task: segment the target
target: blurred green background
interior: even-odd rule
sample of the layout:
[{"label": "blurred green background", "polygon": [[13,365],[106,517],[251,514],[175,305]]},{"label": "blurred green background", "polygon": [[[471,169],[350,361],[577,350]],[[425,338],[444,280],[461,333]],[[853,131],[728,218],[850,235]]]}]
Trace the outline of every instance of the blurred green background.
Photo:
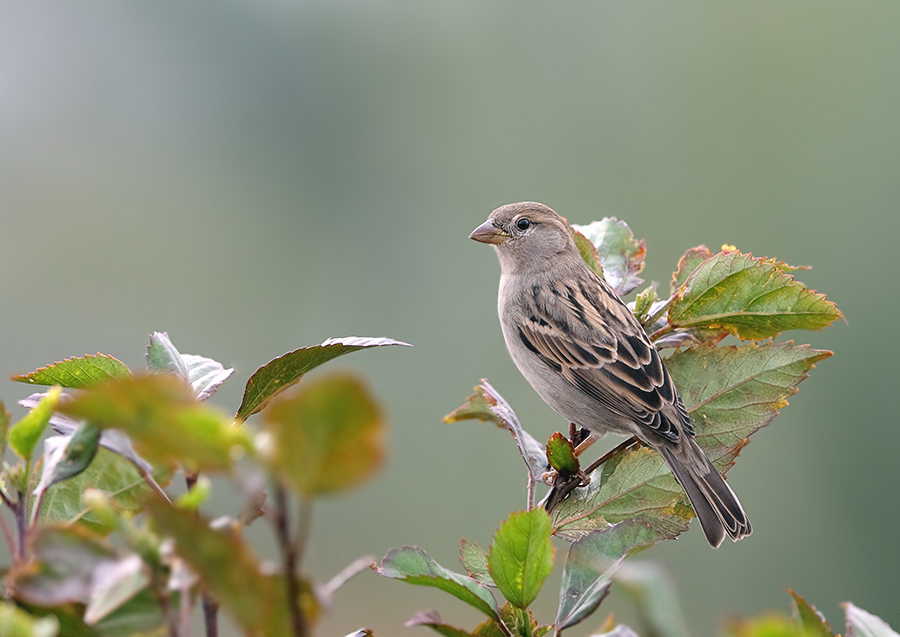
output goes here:
[{"label": "blurred green background", "polygon": [[[212,401],[232,412],[252,370],[284,351],[340,335],[388,336],[415,343],[415,348],[358,353],[331,366],[363,372],[390,415],[390,459],[377,479],[362,489],[319,504],[307,566],[324,581],[353,559],[407,543],[419,545],[452,568],[461,537],[486,545],[502,519],[524,505],[524,470],[508,435],[481,424],[441,425],[442,416],[462,402],[482,375],[508,398],[530,431],[543,438],[565,424],[538,399],[508,359],[495,314],[498,265],[491,251],[465,237],[495,206],[517,200],[542,200],[577,224],[610,215],[625,219],[648,244],[647,279],[667,284],[678,257],[691,245],[732,243],[744,250],[815,267],[798,278],[838,303],[849,323],[793,338],[837,352],[815,370],[787,410],[753,439],[729,477],[754,522],[754,537],[713,552],[696,529],[643,555],[664,562],[676,578],[691,628],[698,635],[713,635],[729,616],[788,608],[787,586],[802,593],[841,630],[839,602],[848,599],[900,627],[897,429],[896,246],[900,194],[900,5],[892,1],[793,0],[569,3],[298,0],[272,2],[0,3],[0,281],[4,302],[0,347],[3,377],[65,357],[102,351],[140,368],[148,331],[167,330],[180,351],[214,357],[238,371]],[[450,623],[472,627],[479,618],[448,596],[363,574],[344,589],[319,634],[337,636],[368,625],[380,636],[426,633],[401,626],[417,610],[436,606]],[[615,590],[602,609],[629,621],[629,604]],[[258,523],[250,534],[262,553],[273,554],[269,529]],[[232,511],[234,495],[224,483],[216,492],[215,514]],[[3,380],[0,392],[9,405],[28,394],[27,387]],[[557,592],[549,585],[537,609],[551,620]]]}]

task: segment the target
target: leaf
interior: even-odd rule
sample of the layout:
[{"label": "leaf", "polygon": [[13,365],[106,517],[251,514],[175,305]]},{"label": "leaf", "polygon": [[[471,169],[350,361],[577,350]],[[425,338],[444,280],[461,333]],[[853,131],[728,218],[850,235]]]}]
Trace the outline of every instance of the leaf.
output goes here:
[{"label": "leaf", "polygon": [[646,249],[643,240],[636,240],[631,230],[625,222],[611,217],[596,221],[586,226],[572,225],[574,230],[584,235],[597,249],[599,262],[602,268],[606,281],[622,296],[631,292],[643,282],[637,275],[643,270]]},{"label": "leaf", "polygon": [[796,386],[805,379],[814,364],[832,355],[829,351],[813,349],[806,345],[795,346],[791,341],[782,343],[750,343],[740,346],[713,347],[707,346],[676,353],[666,361],[666,365],[690,414],[698,442],[720,471],[726,471],[748,437],[770,422],[782,407],[788,405],[787,399],[798,391]]},{"label": "leaf", "polygon": [[792,590],[788,589],[792,602],[794,617],[802,627],[806,629],[809,637],[834,637],[827,620],[815,607],[810,604],[802,597],[798,595]]},{"label": "leaf", "polygon": [[405,546],[401,548],[388,550],[380,565],[372,567],[379,575],[417,585],[434,587],[444,591],[472,606],[494,619],[499,619],[499,611],[496,601],[488,588],[474,579],[450,571],[438,564],[424,551],[416,547]]},{"label": "leaf", "polygon": [[624,624],[620,624],[615,626],[612,630],[601,634],[596,634],[591,637],[640,637],[634,631]]},{"label": "leaf", "polygon": [[59,402],[61,391],[58,386],[48,391],[46,396],[24,417],[10,428],[8,434],[8,443],[16,453],[25,460],[29,460],[34,448],[44,431]]},{"label": "leaf", "polygon": [[864,610],[857,607],[850,602],[846,602],[842,604],[845,612],[847,633],[846,637],[898,637],[898,633],[893,630],[884,620]]},{"label": "leaf", "polygon": [[418,613],[408,620],[403,626],[410,627],[422,626],[431,628],[437,633],[446,637],[472,637],[471,633],[448,625],[443,622],[439,614],[436,611],[431,610]]},{"label": "leaf", "polygon": [[580,232],[570,226],[576,245],[583,260],[592,271],[601,277],[605,278],[602,266],[601,266],[597,249],[591,241]]},{"label": "leaf", "polygon": [[165,618],[154,593],[147,587],[131,598],[121,606],[95,624],[93,628],[98,637],[163,637],[169,633],[165,625]]},{"label": "leaf", "polygon": [[690,274],[702,263],[714,255],[705,245],[701,245],[690,249],[680,258],[676,271],[673,273],[670,288],[670,292],[673,296],[685,282]]},{"label": "leaf", "polygon": [[77,527],[38,526],[31,542],[32,562],[14,566],[8,577],[8,583],[13,590],[16,598],[41,606],[56,606],[72,602],[87,603],[94,587],[98,583],[97,568],[114,565],[119,559],[115,552],[87,530]]},{"label": "leaf", "polygon": [[182,464],[188,472],[228,469],[242,449],[250,449],[250,443],[240,429],[231,426],[221,414],[200,404],[181,380],[170,375],[152,374],[115,381],[93,388],[60,407],[62,412],[75,418],[89,420],[101,427],[122,429],[133,440],[139,453],[151,462],[158,464]]},{"label": "leaf", "polygon": [[[677,353],[667,360],[666,365],[691,416],[697,441],[720,472],[724,473],[730,468],[749,436],[770,422],[787,401],[815,363],[830,356],[831,352],[785,343],[770,343],[722,347],[704,346]],[[583,534],[638,515],[645,515],[657,519],[662,537],[674,537],[687,528],[687,523],[693,516],[682,490],[659,454],[646,447],[632,445],[616,449],[605,463],[591,474],[590,485],[578,489],[553,511],[556,535],[568,539],[576,539]]]},{"label": "leaf", "polygon": [[676,585],[668,571],[660,563],[653,561],[625,561],[615,578],[617,590],[626,592],[633,600],[643,624],[648,627],[648,633],[661,637],[688,637],[690,634],[677,596]]},{"label": "leaf", "polygon": [[95,355],[87,355],[83,357],[66,359],[36,370],[25,375],[12,376],[11,380],[28,384],[39,385],[58,385],[65,388],[85,389],[106,381],[130,377],[131,372],[122,362],[109,355],[99,353]]},{"label": "leaf", "polygon": [[122,606],[149,585],[149,578],[145,571],[144,565],[140,557],[136,554],[132,554],[112,564],[104,564],[95,569],[94,577],[95,581],[84,614],[85,623],[92,625],[97,623]]},{"label": "leaf", "polygon": [[265,446],[263,454],[289,485],[305,496],[335,492],[357,484],[367,479],[380,466],[384,455],[383,440],[385,425],[381,411],[363,384],[353,377],[340,375],[317,379],[306,384],[295,394],[278,400],[264,415],[264,426],[271,438]]},{"label": "leaf", "polygon": [[59,628],[59,624],[55,617],[36,618],[10,602],[2,601],[0,605],[0,635],[7,637],[57,637]]},{"label": "leaf", "polygon": [[191,489],[177,498],[176,504],[179,508],[187,510],[198,510],[201,505],[208,500],[212,487],[212,481],[206,476],[201,474]]},{"label": "leaf", "polygon": [[147,353],[148,368],[153,372],[172,373],[186,380],[191,386],[199,402],[205,400],[214,394],[217,390],[233,373],[234,369],[225,369],[222,364],[212,359],[201,356],[182,354],[178,351],[165,332],[154,332],[150,337],[150,342]]},{"label": "leaf", "polygon": [[537,596],[544,581],[552,569],[553,557],[553,548],[551,540],[551,519],[543,508],[536,508],[529,511],[512,514],[501,526],[495,535],[494,542],[488,554],[488,565],[491,576],[506,599],[515,606],[522,609],[527,608]]},{"label": "leaf", "polygon": [[261,637],[269,635],[286,635],[291,633],[285,588],[280,578],[262,574],[259,560],[236,534],[228,534],[211,529],[207,522],[193,512],[177,509],[159,500],[148,503],[148,512],[161,533],[174,539],[176,553],[198,574],[204,587],[212,593],[230,613],[247,634]]},{"label": "leaf", "polygon": [[580,471],[580,464],[574,452],[574,447],[571,441],[560,432],[556,432],[549,438],[546,448],[546,457],[551,467],[562,474],[574,475]]},{"label": "leaf", "polygon": [[461,562],[468,574],[486,586],[497,587],[490,575],[488,567],[488,560],[486,551],[476,544],[462,540],[460,552],[461,556]]},{"label": "leaf", "polygon": [[732,621],[728,632],[735,637],[809,637],[809,633],[801,626],[789,618],[779,614],[771,613],[755,619]]},{"label": "leaf", "polygon": [[235,416],[236,421],[244,421],[250,416],[262,410],[273,397],[299,381],[303,375],[315,368],[337,357],[364,349],[394,345],[408,347],[412,347],[407,343],[385,338],[345,337],[334,339],[328,339],[320,345],[300,348],[274,359],[256,371],[247,383],[242,402]]},{"label": "leaf", "polygon": [[555,623],[559,630],[573,626],[593,613],[606,595],[613,578],[627,555],[634,551],[654,543],[660,539],[658,530],[643,520],[637,518],[624,521],[599,531],[593,531],[570,545],[563,574],[559,607]]},{"label": "leaf", "polygon": [[41,503],[44,492],[53,484],[72,478],[85,470],[96,455],[99,447],[100,429],[85,422],[76,432],[67,436],[54,436],[47,438],[44,442],[44,453],[42,459],[42,470],[40,479],[37,486],[34,490],[35,501]]},{"label": "leaf", "polygon": [[[145,502],[150,498],[152,492],[138,472],[127,460],[116,454],[101,448],[94,460],[84,472],[71,479],[51,486],[45,495],[40,514],[41,519],[45,522],[70,522],[74,520],[101,534],[107,534],[115,528],[110,526],[104,516],[95,513],[83,503],[82,498],[86,489],[96,489],[105,494],[111,507],[121,515],[128,513],[135,514],[141,511]],[[161,470],[156,475],[158,481],[165,483],[169,481],[171,474]]]},{"label": "leaf", "polygon": [[691,273],[681,288],[669,311],[668,318],[671,327],[684,329],[699,328],[724,330],[744,340],[761,340],[791,329],[822,329],[843,316],[833,303],[820,294],[811,291],[769,260],[757,258],[736,251],[728,253],[720,253],[705,261]]},{"label": "leaf", "polygon": [[475,387],[475,392],[468,398],[466,403],[444,417],[444,422],[450,424],[464,420],[477,420],[494,423],[497,427],[507,429],[513,436],[532,479],[537,482],[548,466],[545,449],[535,438],[522,428],[515,413],[503,397],[488,383],[487,379],[481,379],[481,383]]}]

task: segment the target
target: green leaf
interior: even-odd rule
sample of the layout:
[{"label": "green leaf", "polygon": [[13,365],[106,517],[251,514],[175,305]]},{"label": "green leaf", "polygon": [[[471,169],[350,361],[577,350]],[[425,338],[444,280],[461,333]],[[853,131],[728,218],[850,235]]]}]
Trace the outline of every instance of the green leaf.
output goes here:
[{"label": "green leaf", "polygon": [[335,492],[357,484],[369,478],[380,465],[384,457],[383,439],[385,427],[381,411],[363,384],[355,378],[341,375],[317,379],[303,385],[297,393],[279,400],[264,413],[264,426],[270,437],[263,449],[263,455],[288,484],[305,496]]},{"label": "green leaf", "polygon": [[544,581],[552,569],[553,557],[553,548],[551,540],[551,519],[543,508],[536,508],[529,511],[512,514],[508,520],[503,523],[497,532],[488,556],[489,572],[501,592],[511,604],[521,609],[527,608],[537,596]]},{"label": "green leaf", "polygon": [[82,423],[75,432],[67,436],[54,436],[46,439],[44,443],[45,449],[43,458],[41,479],[35,491],[36,496],[45,491],[49,486],[76,476],[87,468],[99,449],[101,430],[97,427],[89,423]]},{"label": "green leaf", "polygon": [[224,382],[233,373],[234,369],[225,369],[223,365],[215,360],[200,356],[181,354],[168,337],[167,333],[154,332],[150,337],[150,342],[147,353],[148,369],[153,372],[166,373],[172,373],[186,380],[191,386],[197,399],[201,401],[206,399],[213,395]]},{"label": "green leaf", "polygon": [[637,275],[643,270],[646,249],[643,240],[636,240],[631,230],[625,222],[610,216],[585,226],[573,225],[573,229],[586,237],[597,249],[599,262],[602,268],[606,281],[621,295],[626,295],[643,282]]},{"label": "green leaf", "polygon": [[9,429],[8,438],[9,444],[16,453],[25,460],[29,460],[34,448],[44,431],[59,402],[61,391],[58,386],[50,389],[40,403],[24,417]]},{"label": "green leaf", "polygon": [[98,637],[163,637],[169,633],[165,623],[165,618],[154,593],[147,587],[139,592],[118,608],[92,626]]},{"label": "green leaf", "polygon": [[84,621],[90,625],[96,624],[123,606],[149,585],[149,577],[141,558],[136,554],[132,554],[107,567],[103,567],[96,571],[90,596],[84,614]]},{"label": "green leaf", "polygon": [[555,432],[548,440],[546,447],[546,457],[552,468],[562,474],[574,475],[580,471],[580,464],[574,452],[574,447],[571,441],[559,432]]},{"label": "green leaf", "polygon": [[825,296],[811,291],[770,260],[757,258],[736,252],[720,253],[705,261],[691,273],[681,288],[669,311],[668,319],[671,326],[680,329],[717,329],[724,330],[744,340],[761,340],[791,329],[823,329],[842,315],[833,302],[827,300]]},{"label": "green leaf", "polygon": [[627,520],[602,530],[589,533],[570,545],[563,574],[559,607],[555,623],[560,630],[577,624],[595,611],[607,593],[613,578],[627,555],[634,551],[659,541],[659,531],[644,520],[636,518]]},{"label": "green leaf", "polygon": [[179,463],[188,471],[193,473],[203,470],[220,470],[229,468],[242,449],[251,449],[250,444],[242,430],[233,426],[219,413],[198,403],[190,390],[182,380],[170,375],[152,374],[115,381],[93,388],[60,407],[62,412],[75,418],[89,420],[103,428],[115,428],[124,431],[134,442],[139,453],[152,463],[161,464]]},{"label": "green leaf", "polygon": [[900,637],[884,620],[864,610],[857,607],[848,601],[842,604],[845,612],[847,633],[845,637]]},{"label": "green leaf", "polygon": [[5,601],[0,603],[0,635],[7,637],[54,637],[58,634],[59,624],[55,617],[36,618],[19,608],[14,604]]},{"label": "green leaf", "polygon": [[574,237],[575,243],[583,260],[591,270],[604,279],[604,274],[602,266],[601,266],[597,249],[591,241],[580,232],[570,226]]},{"label": "green leaf", "polygon": [[690,274],[702,263],[714,255],[704,244],[697,247],[689,249],[679,260],[676,271],[673,273],[670,288],[671,295],[674,295],[685,282]]},{"label": "green leaf", "polygon": [[505,428],[513,435],[520,453],[533,480],[537,481],[547,468],[547,459],[544,447],[522,427],[515,413],[505,399],[488,383],[487,379],[481,379],[481,383],[475,387],[475,391],[463,405],[444,417],[444,422],[450,424],[465,420],[476,420],[493,423],[499,428]]},{"label": "green leaf", "polygon": [[617,590],[622,591],[632,598],[643,624],[648,627],[648,633],[661,637],[689,637],[690,633],[677,595],[676,586],[670,573],[660,563],[653,561],[625,561],[615,578]]},{"label": "green leaf", "polygon": [[470,576],[487,586],[497,587],[490,575],[488,567],[488,563],[487,552],[482,548],[476,544],[462,540],[460,552],[461,558],[461,563]]},{"label": "green leaf", "polygon": [[[98,490],[105,495],[111,507],[121,515],[136,514],[142,510],[144,504],[151,496],[152,492],[132,464],[122,457],[106,449],[100,449],[94,460],[84,472],[71,479],[51,486],[45,496],[39,517],[45,522],[70,522],[75,520],[99,533],[106,534],[113,530],[104,515],[96,513],[83,503],[84,492],[88,489]],[[166,470],[159,470],[155,475],[158,482],[167,483],[172,475]]]},{"label": "green leaf", "polygon": [[815,607],[810,604],[802,597],[798,595],[792,590],[788,589],[792,602],[794,618],[806,629],[810,637],[834,637],[827,620]]},{"label": "green leaf", "polygon": [[65,388],[85,389],[106,381],[130,377],[131,372],[122,362],[109,355],[99,353],[95,355],[86,355],[82,357],[67,359],[49,365],[24,375],[13,376],[11,380],[28,384],[39,385],[58,385]]},{"label": "green leaf", "polygon": [[79,527],[40,526],[36,530],[31,542],[32,562],[14,566],[9,575],[8,580],[16,598],[41,606],[55,606],[73,602],[88,603],[99,569],[114,567],[119,560],[114,550],[88,531]]},{"label": "green leaf", "polygon": [[421,626],[430,628],[439,634],[445,637],[472,637],[472,633],[451,626],[444,623],[438,613],[433,610],[418,613],[408,620],[404,625],[406,627],[412,627]]},{"label": "green leaf", "polygon": [[667,360],[666,365],[691,416],[698,442],[720,471],[727,470],[749,436],[770,422],[787,403],[788,398],[797,392],[797,385],[804,380],[815,363],[833,355],[828,351],[813,349],[806,345],[795,346],[791,341],[782,343],[750,343],[740,346],[714,347],[708,346],[677,352]]},{"label": "green leaf", "polygon": [[[728,470],[749,436],[770,422],[787,401],[815,363],[832,353],[787,343],[769,343],[722,347],[704,346],[676,353],[665,363],[691,416],[698,443],[722,473]],[[591,474],[590,485],[578,489],[553,512],[556,535],[575,540],[583,534],[638,515],[649,516],[658,520],[661,537],[674,537],[687,528],[687,523],[693,516],[683,492],[660,455],[647,447],[633,445],[617,448],[606,462]]]},{"label": "green leaf", "polygon": [[412,347],[407,343],[385,338],[345,337],[336,339],[328,339],[320,345],[301,348],[278,357],[257,370],[247,383],[242,402],[235,416],[236,421],[242,421],[263,409],[272,398],[300,380],[305,373],[337,357],[364,349],[394,345]]},{"label": "green leaf", "polygon": [[752,620],[740,620],[732,622],[728,632],[735,637],[810,637],[808,632],[801,626],[789,618],[779,614],[772,613]]},{"label": "green leaf", "polygon": [[179,508],[189,510],[198,510],[201,505],[208,500],[212,487],[212,482],[207,476],[201,475],[192,488],[177,499],[176,504]]},{"label": "green leaf", "polygon": [[174,540],[176,552],[197,574],[205,588],[213,594],[247,634],[261,637],[271,635],[287,635],[291,633],[285,588],[280,578],[263,574],[260,569],[260,561],[237,534],[214,531],[207,522],[193,512],[178,509],[158,500],[148,503],[148,512],[160,531]]},{"label": "green leaf", "polygon": [[187,380],[187,369],[180,353],[168,337],[167,333],[154,332],[150,337],[150,341],[147,350],[147,364],[149,371],[157,373],[168,373],[176,375],[183,379]]},{"label": "green leaf", "polygon": [[399,549],[390,549],[379,566],[374,569],[379,575],[417,585],[435,587],[448,593],[479,610],[494,619],[499,619],[499,610],[495,600],[489,589],[475,579],[458,574],[448,570],[437,563],[424,551],[416,547],[405,546]]}]

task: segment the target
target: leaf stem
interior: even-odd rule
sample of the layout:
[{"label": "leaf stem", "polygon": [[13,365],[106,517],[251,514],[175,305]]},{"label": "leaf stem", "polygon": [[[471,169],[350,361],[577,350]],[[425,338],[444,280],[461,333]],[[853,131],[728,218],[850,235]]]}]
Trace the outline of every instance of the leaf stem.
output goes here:
[{"label": "leaf stem", "polygon": [[[309,637],[308,627],[299,602],[300,593],[297,578],[298,550],[302,551],[306,539],[302,533],[298,535],[297,541],[292,542],[290,537],[288,505],[286,492],[280,481],[276,480],[274,487],[274,498],[275,504],[273,522],[282,554],[288,606],[290,613],[294,637]],[[303,521],[302,517],[309,518],[309,514],[301,517],[300,528],[310,523]]]},{"label": "leaf stem", "polygon": [[149,472],[137,464],[133,464],[139,474],[155,494],[161,499],[170,504],[171,504],[171,500],[166,493]]},{"label": "leaf stem", "polygon": [[663,336],[673,331],[674,327],[670,324],[668,324],[652,333],[649,337],[652,342],[654,342]]},{"label": "leaf stem", "polygon": [[18,561],[24,561],[25,555],[25,546],[27,530],[27,525],[25,507],[25,501],[22,492],[18,491],[18,500],[13,508],[13,512],[15,516],[17,527],[18,542],[16,555]]},{"label": "leaf stem", "polygon": [[360,573],[368,569],[374,561],[374,556],[364,556],[356,560],[347,566],[338,573],[330,580],[319,588],[319,592],[324,599],[330,600],[339,588],[346,584],[348,581]]},{"label": "leaf stem", "polygon": [[517,608],[517,612],[519,615],[521,624],[524,629],[523,637],[533,637],[532,622],[527,610],[522,608]]},{"label": "leaf stem", "polygon": [[[215,602],[207,591],[201,589],[201,601],[204,619],[205,633],[206,637],[218,637],[218,625],[217,616],[219,605]],[[199,477],[199,473],[191,473],[185,472],[185,481],[188,492],[192,491],[197,482]]]},{"label": "leaf stem", "polygon": [[642,324],[645,328],[651,326],[665,313],[666,313],[674,301],[676,296],[674,293],[659,309],[645,320]]}]

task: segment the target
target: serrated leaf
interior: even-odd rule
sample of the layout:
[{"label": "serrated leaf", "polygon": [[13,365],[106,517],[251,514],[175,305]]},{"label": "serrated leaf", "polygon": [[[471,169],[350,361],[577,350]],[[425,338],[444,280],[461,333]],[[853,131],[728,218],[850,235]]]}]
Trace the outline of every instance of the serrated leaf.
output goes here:
[{"label": "serrated leaf", "polygon": [[[120,456],[105,449],[99,449],[95,458],[84,472],[70,479],[52,486],[47,490],[40,513],[41,520],[45,522],[62,522],[67,523],[75,520],[98,533],[105,534],[113,530],[103,516],[98,515],[85,506],[82,497],[86,489],[96,489],[105,494],[111,506],[121,514],[135,514],[141,511],[145,502],[150,498],[152,492],[132,464]],[[172,474],[164,469],[154,475],[160,483],[167,483]]]},{"label": "serrated leaf", "polygon": [[14,604],[3,601],[0,605],[0,635],[7,637],[57,637],[59,630],[59,623],[55,617],[36,618]]},{"label": "serrated leaf", "polygon": [[148,369],[153,372],[174,374],[186,380],[191,386],[197,399],[201,401],[205,400],[215,393],[228,377],[232,375],[234,369],[225,369],[221,363],[209,358],[193,355],[181,354],[164,331],[151,334],[147,354]]},{"label": "serrated leaf", "polygon": [[279,399],[264,413],[264,428],[270,435],[262,454],[289,485],[305,496],[335,492],[355,485],[369,478],[383,462],[385,423],[380,409],[364,385],[354,377],[341,375],[320,378],[305,384],[293,395]]},{"label": "serrated leaf", "polygon": [[497,427],[507,429],[513,436],[532,479],[537,482],[547,467],[545,448],[521,426],[515,413],[505,399],[488,383],[487,379],[481,379],[481,383],[475,387],[475,391],[463,405],[444,417],[444,422],[450,424],[465,420],[477,420],[494,423]]},{"label": "serrated leaf", "polygon": [[720,253],[705,261],[691,273],[681,288],[669,311],[668,319],[673,328],[690,329],[698,328],[724,330],[744,340],[761,340],[791,329],[822,329],[843,316],[833,302],[827,300],[824,295],[811,291],[769,260],[757,258],[736,251],[728,253]]},{"label": "serrated leaf", "polygon": [[714,255],[705,245],[701,245],[694,248],[689,249],[679,260],[676,271],[673,273],[670,288],[670,293],[674,295],[687,279],[690,274],[702,263]]},{"label": "serrated leaf", "polygon": [[82,357],[76,357],[53,363],[24,375],[13,376],[11,380],[28,384],[39,385],[58,385],[65,388],[85,389],[106,381],[130,377],[131,373],[124,363],[109,355],[99,353],[95,355],[86,355]]},{"label": "serrated leaf", "polygon": [[151,462],[158,464],[180,463],[189,472],[227,469],[232,465],[235,456],[252,447],[242,430],[231,426],[224,416],[198,402],[182,380],[170,375],[152,374],[110,382],[94,388],[59,407],[62,412],[74,418],[88,420],[105,429],[111,428],[123,430],[134,442],[139,453]]},{"label": "serrated leaf", "polygon": [[555,432],[548,440],[546,447],[546,457],[552,468],[561,473],[572,475],[577,474],[580,470],[580,464],[574,452],[574,447],[571,441],[559,432]]},{"label": "serrated leaf", "polygon": [[844,602],[842,606],[845,612],[846,620],[847,637],[900,637],[883,619],[860,608],[849,602]]},{"label": "serrated leaf", "polygon": [[53,387],[27,415],[10,427],[8,434],[8,441],[11,448],[23,459],[29,460],[34,448],[44,431],[59,402],[61,391],[59,387]]},{"label": "serrated leaf", "polygon": [[259,560],[238,535],[212,530],[207,521],[190,511],[180,510],[158,500],[149,503],[147,510],[161,533],[172,538],[178,555],[191,566],[203,584],[232,616],[249,636],[291,635],[286,590],[281,579],[261,573]]},{"label": "serrated leaf", "polygon": [[[830,356],[831,352],[785,343],[749,343],[739,347],[700,347],[674,354],[666,364],[692,419],[698,443],[720,472],[726,472],[750,436],[773,419],[816,362]],[[637,515],[646,515],[658,519],[665,537],[676,536],[685,529],[693,513],[685,503],[685,496],[660,455],[647,447],[632,446],[617,449],[607,461],[592,474],[590,485],[578,489],[553,512],[557,536],[575,539],[585,533]]]},{"label": "serrated leaf", "polygon": [[636,240],[631,230],[625,222],[611,216],[584,226],[573,225],[573,229],[585,236],[597,249],[599,262],[602,267],[604,278],[620,295],[626,295],[633,290],[644,281],[637,276],[643,269],[646,250],[643,240]]},{"label": "serrated leaf", "polygon": [[527,608],[537,596],[546,578],[552,569],[553,557],[553,546],[550,538],[552,529],[550,516],[541,508],[536,508],[529,511],[514,513],[498,529],[488,555],[489,572],[500,591],[511,604],[522,609]]},{"label": "serrated leaf", "polygon": [[434,587],[444,591],[472,606],[494,619],[499,619],[499,610],[495,600],[489,589],[475,579],[452,572],[438,564],[424,551],[416,547],[405,546],[399,549],[390,549],[381,562],[374,570],[379,575],[417,585]]},{"label": "serrated leaf", "polygon": [[598,252],[596,246],[586,237],[580,232],[570,226],[577,247],[582,258],[588,267],[600,277],[604,277],[603,269],[600,263]]},{"label": "serrated leaf", "polygon": [[808,633],[809,637],[834,637],[826,618],[815,607],[810,604],[802,597],[798,595],[788,588],[788,592],[792,599],[793,613],[795,618],[798,622]]},{"label": "serrated leaf", "polygon": [[496,588],[496,585],[490,575],[488,567],[487,552],[482,548],[476,544],[462,540],[460,552],[461,563],[469,575],[485,585]]},{"label": "serrated leaf", "polygon": [[558,629],[568,628],[580,622],[593,613],[607,593],[613,578],[627,555],[634,551],[654,543],[660,539],[658,530],[639,518],[624,521],[602,530],[591,532],[570,545],[563,574],[558,613],[555,622]]},{"label": "serrated leaf", "polygon": [[247,383],[242,402],[235,416],[236,421],[242,421],[263,409],[272,398],[300,380],[304,374],[329,361],[345,354],[376,347],[395,346],[411,347],[410,344],[386,338],[344,337],[327,340],[320,345],[300,348],[274,359],[256,371]]}]

